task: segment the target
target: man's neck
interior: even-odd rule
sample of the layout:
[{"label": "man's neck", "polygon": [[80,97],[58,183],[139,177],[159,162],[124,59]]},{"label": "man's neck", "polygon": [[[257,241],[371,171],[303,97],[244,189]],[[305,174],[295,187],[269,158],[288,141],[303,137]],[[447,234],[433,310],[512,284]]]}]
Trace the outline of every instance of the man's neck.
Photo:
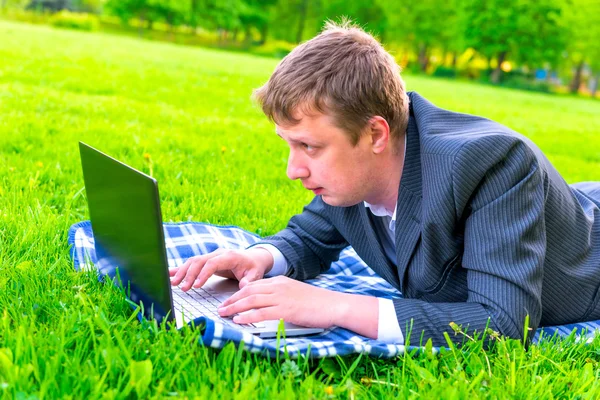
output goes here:
[{"label": "man's neck", "polygon": [[395,154],[389,154],[385,164],[379,171],[382,175],[380,177],[376,196],[371,199],[367,199],[366,202],[372,205],[383,207],[390,213],[394,213],[397,203],[398,193],[405,160],[406,139],[405,139],[401,149]]},{"label": "man's neck", "polygon": [[390,173],[385,181],[385,185],[383,192],[385,196],[382,203],[380,205],[384,207],[388,212],[393,213],[397,205],[398,194],[403,167],[403,161],[404,157],[401,157],[401,162],[392,166]]}]

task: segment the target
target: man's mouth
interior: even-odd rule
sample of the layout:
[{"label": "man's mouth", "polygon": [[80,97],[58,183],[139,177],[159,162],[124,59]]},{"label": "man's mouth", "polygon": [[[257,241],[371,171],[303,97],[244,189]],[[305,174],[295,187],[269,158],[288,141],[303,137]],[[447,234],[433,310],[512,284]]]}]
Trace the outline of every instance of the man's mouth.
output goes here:
[{"label": "man's mouth", "polygon": [[321,187],[317,187],[309,188],[311,187],[306,187],[307,190],[314,191],[312,192],[316,195],[320,194],[323,190],[323,188]]}]

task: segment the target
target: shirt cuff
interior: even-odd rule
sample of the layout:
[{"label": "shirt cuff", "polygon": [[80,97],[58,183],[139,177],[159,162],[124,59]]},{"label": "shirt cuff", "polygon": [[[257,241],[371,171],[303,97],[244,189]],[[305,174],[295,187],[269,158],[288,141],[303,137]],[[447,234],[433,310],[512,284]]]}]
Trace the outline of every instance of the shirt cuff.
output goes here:
[{"label": "shirt cuff", "polygon": [[394,344],[404,344],[404,337],[399,325],[394,305],[392,299],[378,298],[379,302],[378,333],[377,340],[387,343]]},{"label": "shirt cuff", "polygon": [[274,260],[273,266],[269,272],[265,274],[266,278],[275,276],[284,275],[288,272],[288,265],[287,261],[281,252],[274,246],[270,244],[260,244],[253,247],[256,248],[261,248],[267,250],[272,256]]}]

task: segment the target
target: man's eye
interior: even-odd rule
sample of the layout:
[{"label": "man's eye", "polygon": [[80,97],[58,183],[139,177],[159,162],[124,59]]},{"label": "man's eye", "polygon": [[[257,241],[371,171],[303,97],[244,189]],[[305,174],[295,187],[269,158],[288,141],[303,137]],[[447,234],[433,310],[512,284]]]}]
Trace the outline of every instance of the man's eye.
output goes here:
[{"label": "man's eye", "polygon": [[309,145],[305,143],[303,143],[301,144],[303,148],[309,151],[315,150],[314,149],[314,147]]}]

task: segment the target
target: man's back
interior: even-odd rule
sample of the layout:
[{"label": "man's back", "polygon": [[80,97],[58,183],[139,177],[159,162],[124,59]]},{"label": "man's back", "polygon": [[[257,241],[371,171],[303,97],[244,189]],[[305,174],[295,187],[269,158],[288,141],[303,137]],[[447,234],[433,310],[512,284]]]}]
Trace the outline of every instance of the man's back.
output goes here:
[{"label": "man's back", "polygon": [[[593,246],[600,241],[600,219],[595,218],[600,211],[600,183],[569,186],[538,148],[527,138],[499,124],[485,119],[433,109],[429,112],[422,113],[416,117],[422,143],[423,171],[424,181],[429,181],[430,195],[423,198],[423,212],[428,208],[439,210],[449,201],[453,201],[453,209],[423,218],[422,251],[421,268],[411,268],[408,280],[422,281],[429,265],[440,264],[440,233],[446,228],[454,227],[453,232],[447,231],[446,237],[465,247],[470,244],[479,247],[478,258],[465,259],[465,255],[475,255],[466,247],[462,258],[459,251],[455,254],[475,270],[482,268],[522,287],[523,291],[535,292],[537,303],[541,292],[541,325],[560,324],[597,318],[600,313],[594,310],[600,279],[600,246]],[[446,288],[447,299],[437,298],[430,293],[423,295],[424,300],[451,301],[453,291]],[[481,236],[473,238],[461,238],[469,223]],[[444,154],[453,165],[446,170],[427,167],[443,165]],[[520,191],[529,194],[518,201],[510,196]],[[529,309],[530,317],[534,318],[534,309]],[[451,189],[451,196],[443,197]],[[472,226],[479,221],[483,226]],[[453,212],[455,221],[449,220]],[[536,184],[540,190],[531,189]],[[500,280],[498,291],[503,286]]]}]

